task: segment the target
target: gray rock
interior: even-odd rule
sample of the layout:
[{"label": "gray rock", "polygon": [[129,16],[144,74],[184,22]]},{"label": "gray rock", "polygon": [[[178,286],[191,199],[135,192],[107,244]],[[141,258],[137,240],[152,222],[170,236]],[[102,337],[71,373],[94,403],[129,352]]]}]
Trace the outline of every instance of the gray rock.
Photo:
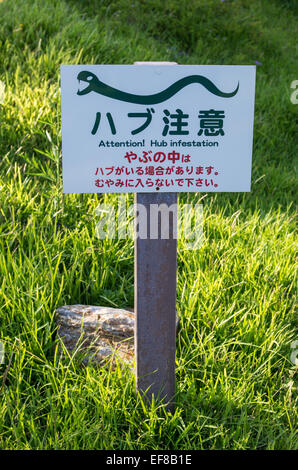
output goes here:
[{"label": "gray rock", "polygon": [[75,356],[85,364],[92,363],[103,364],[111,360],[114,367],[116,358],[125,364],[132,365],[134,361],[134,332],[135,316],[134,311],[107,307],[82,305],[78,304],[76,305],[66,305],[58,308],[55,313],[57,318],[58,328],[59,349],[61,353],[65,352]]},{"label": "gray rock", "polygon": [[134,313],[131,311],[107,307],[82,305],[67,305],[57,309],[56,312],[58,327],[59,348],[61,352],[65,350],[61,343],[61,341],[70,355],[76,354],[77,357],[82,359],[83,363],[95,362],[101,364],[105,363],[107,359],[111,359],[114,366],[116,358],[128,364],[132,364],[134,359]]}]

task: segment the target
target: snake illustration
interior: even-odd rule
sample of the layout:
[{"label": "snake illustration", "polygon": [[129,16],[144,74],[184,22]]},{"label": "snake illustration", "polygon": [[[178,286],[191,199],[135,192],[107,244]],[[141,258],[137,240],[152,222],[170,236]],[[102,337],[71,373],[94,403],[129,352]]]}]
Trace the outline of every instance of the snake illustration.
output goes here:
[{"label": "snake illustration", "polygon": [[110,98],[132,103],[146,105],[154,105],[165,101],[170,98],[185,87],[193,83],[198,83],[205,87],[208,91],[217,96],[225,98],[233,97],[238,92],[239,86],[239,81],[236,89],[230,93],[225,93],[218,89],[211,80],[201,75],[193,75],[187,76],[177,81],[167,88],[158,93],[150,95],[137,95],[125,92],[112,87],[100,81],[96,75],[88,71],[82,71],[77,75],[78,82],[83,81],[89,84],[85,89],[76,91],[78,95],[84,95],[93,91]]}]

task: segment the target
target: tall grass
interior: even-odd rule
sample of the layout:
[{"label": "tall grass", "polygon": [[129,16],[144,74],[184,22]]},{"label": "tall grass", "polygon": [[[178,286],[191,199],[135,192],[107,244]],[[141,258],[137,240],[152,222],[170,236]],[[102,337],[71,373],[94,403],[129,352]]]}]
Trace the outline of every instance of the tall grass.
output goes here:
[{"label": "tall grass", "polygon": [[[295,313],[295,256],[296,252],[295,213],[296,178],[295,174],[297,109],[289,99],[291,82],[297,78],[296,21],[295,1],[243,0],[193,2],[152,0],[148,2],[55,0],[3,0],[0,4],[0,79],[5,85],[4,103],[0,107],[0,284],[0,328],[5,347],[5,362],[0,368],[0,449],[297,449],[297,369],[291,361],[291,342],[298,339]],[[133,243],[129,240],[98,240],[95,235],[97,197],[90,195],[62,195],[59,66],[63,63],[132,63],[137,60],[168,60],[186,64],[261,64],[257,71],[252,187],[250,194],[179,194],[181,203],[203,201],[205,242],[199,251],[188,251],[183,240],[178,242],[178,285],[177,308],[181,320],[177,344],[177,379],[176,412],[170,416],[158,403],[146,410],[135,390],[132,372],[121,364],[113,371],[110,366],[79,368],[74,357],[60,359],[56,350],[54,310],[60,305],[75,303],[133,307]],[[116,202],[116,194],[101,196],[105,202]]]}]

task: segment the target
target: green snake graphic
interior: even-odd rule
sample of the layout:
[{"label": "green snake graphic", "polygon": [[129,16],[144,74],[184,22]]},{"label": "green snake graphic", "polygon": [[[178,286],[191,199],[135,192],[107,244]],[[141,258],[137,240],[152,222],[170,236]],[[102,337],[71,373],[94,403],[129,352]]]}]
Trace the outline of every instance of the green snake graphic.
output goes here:
[{"label": "green snake graphic", "polygon": [[217,96],[225,98],[233,97],[238,92],[239,86],[239,81],[236,89],[230,93],[225,93],[219,90],[214,84],[214,83],[207,78],[201,75],[193,75],[187,76],[177,81],[164,90],[158,93],[150,95],[137,95],[125,92],[112,87],[100,81],[96,75],[88,71],[82,71],[77,75],[78,82],[83,81],[89,84],[85,89],[76,91],[78,95],[84,95],[93,91],[110,98],[132,103],[146,105],[154,105],[165,101],[173,96],[183,88],[193,83],[198,83],[205,87],[208,91]]}]

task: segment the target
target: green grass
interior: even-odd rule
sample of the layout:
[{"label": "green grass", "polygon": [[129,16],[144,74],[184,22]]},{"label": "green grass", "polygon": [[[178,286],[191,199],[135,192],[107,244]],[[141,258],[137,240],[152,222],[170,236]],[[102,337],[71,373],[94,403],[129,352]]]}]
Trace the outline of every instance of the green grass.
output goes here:
[{"label": "green grass", "polygon": [[[297,243],[295,232],[295,197],[297,189],[295,172],[297,108],[290,101],[290,83],[298,78],[296,40],[297,13],[294,1],[261,0],[199,1],[173,0],[125,1],[31,0],[5,0],[0,3],[0,78],[5,84],[5,102],[0,107],[0,286],[0,327],[6,350],[6,362],[0,368],[0,449],[297,449],[297,370],[291,361],[291,342],[298,339],[295,311],[295,258]],[[64,304],[78,303],[133,307],[133,245],[131,240],[98,240],[94,233],[98,218],[93,214],[99,199],[94,195],[62,195],[59,66],[68,63],[132,63],[137,60],[167,60],[187,64],[263,64],[257,68],[252,188],[250,194],[209,194],[203,198],[205,243],[199,251],[186,251],[183,239],[178,242],[178,311],[181,321],[177,344],[177,389],[175,414],[169,415],[157,404],[146,410],[135,391],[133,377],[129,370],[120,366],[113,372],[110,367],[81,369],[73,358],[60,360],[55,353],[55,308]],[[180,202],[198,202],[203,195],[180,194]],[[105,202],[116,202],[116,195],[104,195]]]}]

